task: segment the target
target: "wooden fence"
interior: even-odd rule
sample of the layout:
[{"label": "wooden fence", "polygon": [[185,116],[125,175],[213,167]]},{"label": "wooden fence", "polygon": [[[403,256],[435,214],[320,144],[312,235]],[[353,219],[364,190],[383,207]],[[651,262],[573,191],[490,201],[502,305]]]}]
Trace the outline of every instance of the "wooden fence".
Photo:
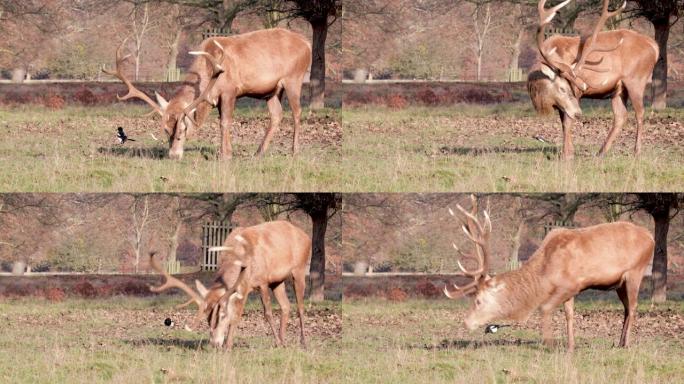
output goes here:
[{"label": "wooden fence", "polygon": [[203,40],[212,37],[216,37],[229,36],[233,34],[224,29],[218,28],[214,28],[212,29],[208,29],[203,32],[202,35]]},{"label": "wooden fence", "polygon": [[212,221],[203,225],[202,230],[202,251],[201,270],[206,271],[215,271],[218,267],[218,257],[220,252],[208,250],[212,247],[222,246],[225,240],[234,227],[229,223],[217,221]]}]

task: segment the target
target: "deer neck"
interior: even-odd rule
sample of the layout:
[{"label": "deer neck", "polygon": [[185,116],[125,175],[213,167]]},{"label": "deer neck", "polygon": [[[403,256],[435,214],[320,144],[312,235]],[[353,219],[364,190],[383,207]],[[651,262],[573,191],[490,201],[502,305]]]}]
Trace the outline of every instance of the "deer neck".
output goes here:
[{"label": "deer neck", "polygon": [[547,299],[548,295],[547,283],[543,277],[537,270],[537,266],[530,261],[517,270],[506,272],[495,277],[498,283],[504,283],[507,289],[505,295],[502,295],[500,302],[503,309],[505,307],[506,317],[518,321],[524,321],[528,319],[534,311],[537,308]]}]

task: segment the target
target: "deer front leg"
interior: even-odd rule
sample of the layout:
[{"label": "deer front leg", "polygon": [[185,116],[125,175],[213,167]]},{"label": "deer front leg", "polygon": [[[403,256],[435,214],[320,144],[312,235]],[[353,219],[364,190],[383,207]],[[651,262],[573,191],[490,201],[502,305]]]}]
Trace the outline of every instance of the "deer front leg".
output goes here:
[{"label": "deer front leg", "polygon": [[567,300],[564,304],[564,309],[566,317],[567,329],[567,335],[568,339],[567,344],[568,352],[571,353],[574,351],[575,342],[574,344],[574,297]]},{"label": "deer front leg", "polygon": [[236,99],[234,93],[225,93],[221,96],[220,109],[220,118],[221,140],[221,145],[219,155],[220,160],[229,160],[232,156],[231,132],[233,119],[233,113]]},{"label": "deer front leg", "polygon": [[233,340],[235,331],[240,320],[242,316],[246,299],[246,295],[242,300],[237,300],[235,303],[235,320],[230,323],[229,325],[227,339],[225,346],[224,346],[226,350],[231,351],[233,346]]},{"label": "deer front leg", "polygon": [[563,135],[563,142],[561,158],[563,160],[572,160],[574,157],[574,148],[572,140],[572,132],[574,120],[570,118],[568,114],[560,110],[559,109],[559,114],[561,119]]}]

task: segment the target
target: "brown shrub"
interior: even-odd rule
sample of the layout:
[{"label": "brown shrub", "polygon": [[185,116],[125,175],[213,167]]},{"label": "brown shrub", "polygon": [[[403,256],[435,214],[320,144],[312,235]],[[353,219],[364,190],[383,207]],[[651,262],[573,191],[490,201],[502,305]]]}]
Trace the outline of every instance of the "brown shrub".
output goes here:
[{"label": "brown shrub", "polygon": [[401,288],[396,287],[392,288],[391,288],[387,294],[387,299],[391,301],[401,302],[406,300],[408,298],[408,294],[403,290]]},{"label": "brown shrub", "polygon": [[65,102],[64,98],[58,95],[52,94],[46,97],[44,101],[45,106],[54,110],[63,108],[65,104]]},{"label": "brown shrub", "polygon": [[147,284],[137,281],[128,281],[119,287],[119,293],[124,295],[143,296],[147,296],[151,294],[151,292]]},{"label": "brown shrub", "polygon": [[84,105],[94,105],[98,103],[98,98],[90,89],[83,87],[74,93],[74,97],[75,101]]},{"label": "brown shrub", "polygon": [[439,297],[443,294],[442,291],[433,284],[427,279],[422,279],[416,284],[415,289],[418,294],[424,297],[430,298],[434,298]]},{"label": "brown shrub", "polygon": [[428,88],[423,88],[416,93],[416,98],[418,102],[427,106],[432,106],[440,104],[440,100],[433,90]]},{"label": "brown shrub", "polygon": [[387,106],[394,109],[401,109],[405,108],[408,104],[406,99],[403,95],[397,94],[393,94],[389,96],[388,97],[386,103]]},{"label": "brown shrub", "polygon": [[374,295],[374,291],[370,286],[362,284],[351,283],[346,285],[345,286],[344,291],[343,296],[344,294],[345,299],[352,298],[360,298],[369,297]]},{"label": "brown shrub", "polygon": [[95,287],[90,283],[86,281],[80,281],[73,286],[72,291],[74,294],[85,297],[93,297],[97,296],[97,291]]},{"label": "brown shrub", "polygon": [[47,300],[55,302],[59,302],[65,299],[65,292],[61,288],[51,287],[53,288],[49,288],[44,291],[44,296]]}]

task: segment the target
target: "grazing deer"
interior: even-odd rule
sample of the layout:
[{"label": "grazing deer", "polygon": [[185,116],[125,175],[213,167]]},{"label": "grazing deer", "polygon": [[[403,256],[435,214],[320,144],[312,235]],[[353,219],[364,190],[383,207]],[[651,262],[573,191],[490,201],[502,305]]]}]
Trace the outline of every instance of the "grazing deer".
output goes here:
[{"label": "grazing deer", "polygon": [[462,275],[474,279],[470,283],[462,287],[454,285],[454,290],[443,289],[446,296],[455,299],[468,295],[474,297],[473,304],[465,318],[465,325],[469,330],[473,330],[491,321],[502,319],[526,321],[537,308],[541,310],[542,319],[541,324],[544,343],[548,345],[552,344],[552,335],[550,327],[551,313],[559,304],[564,303],[567,324],[568,350],[574,350],[573,316],[574,296],[587,289],[616,290],[625,308],[623,328],[619,346],[626,347],[630,344],[630,331],[635,319],[638,293],[644,272],[653,256],[654,242],[648,230],[628,222],[619,222],[597,225],[579,229],[555,229],[548,234],[539,248],[521,268],[491,277],[488,273],[490,258],[489,240],[492,228],[488,212],[484,211],[484,226],[479,220],[476,198],[472,196],[472,212],[467,212],[458,204],[457,208],[461,214],[462,228],[468,238],[475,244],[478,266],[475,270],[469,271],[458,262]]},{"label": "grazing deer", "polygon": [[636,140],[634,151],[636,155],[640,154],[644,112],[643,98],[646,86],[650,79],[660,52],[655,40],[634,31],[622,29],[611,31],[601,32],[607,20],[619,14],[626,6],[626,1],[620,9],[611,12],[608,10],[609,0],[604,0],[602,12],[592,34],[586,38],[558,36],[554,35],[545,40],[545,30],[560,9],[568,4],[571,0],[567,0],[547,10],[545,6],[546,0],[540,0],[538,6],[540,20],[537,32],[537,44],[541,57],[528,77],[528,91],[535,108],[540,114],[550,114],[555,108],[560,115],[563,131],[562,159],[571,159],[574,155],[572,136],[573,123],[582,113],[580,106],[580,98],[604,99],[611,98],[614,117],[613,125],[598,155],[606,154],[627,120],[626,101],[631,100],[636,116]]},{"label": "grazing deer", "polygon": [[287,94],[294,118],[293,153],[297,154],[301,115],[300,97],[303,80],[311,62],[311,46],[303,36],[285,29],[274,28],[234,36],[209,38],[201,42],[200,50],[189,53],[198,56],[179,90],[168,102],[156,92],[156,102],[135,87],[123,74],[122,65],[131,55],[121,56],[126,40],[118,47],[116,54],[116,70],[104,72],[120,79],[128,88],[128,94],[122,97],[117,96],[119,100],[138,98],[148,103],[161,118],[162,128],[169,138],[169,157],[181,160],[186,137],[203,124],[212,107],[218,106],[220,115],[221,140],[220,157],[225,160],[232,156],[231,135],[232,117],[236,99],[245,96],[267,100],[267,104],[271,118],[270,125],[256,154],[261,155],[265,152],[282,119],[282,109],[281,102],[283,91]]},{"label": "grazing deer", "polygon": [[[286,293],[285,280],[294,279],[294,288],[299,318],[301,345],[307,347],[304,331],[304,311],[305,275],[311,252],[311,239],[305,232],[287,221],[273,221],[249,227],[234,229],[221,247],[215,247],[210,250],[221,251],[220,266],[213,285],[208,289],[196,279],[196,291],[161,268],[152,254],[150,260],[151,266],[166,278],[165,283],[159,286],[150,286],[152,292],[160,292],[173,288],[181,289],[190,296],[190,300],[180,306],[185,306],[194,302],[199,306],[198,317],[205,317],[210,327],[210,343],[217,348],[223,346],[227,335],[226,349],[232,349],[234,334],[241,317],[247,296],[254,289],[259,289],[261,296],[265,318],[271,329],[277,346],[285,345],[285,333],[290,311],[290,304]],[[269,287],[271,288],[282,310],[279,333],[276,330],[271,308]]]}]

